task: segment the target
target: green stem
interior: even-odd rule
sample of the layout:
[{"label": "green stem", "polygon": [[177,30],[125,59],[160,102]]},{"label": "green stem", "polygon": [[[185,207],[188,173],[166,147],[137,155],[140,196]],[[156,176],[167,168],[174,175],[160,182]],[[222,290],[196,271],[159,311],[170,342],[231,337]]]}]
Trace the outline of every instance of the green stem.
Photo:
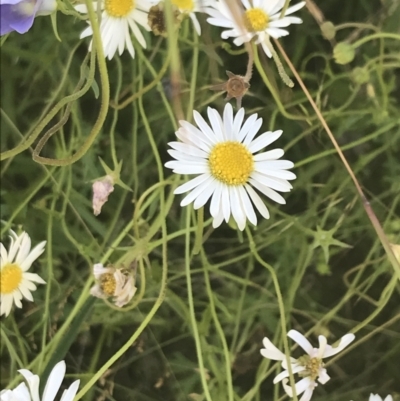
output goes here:
[{"label": "green stem", "polygon": [[292,370],[290,359],[290,350],[287,337],[286,322],[286,315],[285,308],[282,295],[277,277],[273,267],[266,263],[260,256],[257,251],[250,229],[246,226],[246,232],[248,236],[250,248],[253,254],[259,263],[263,266],[270,272],[274,285],[278,303],[280,315],[280,320],[283,339],[284,350],[285,352],[289,375],[290,384],[293,390],[293,400],[298,401],[297,395],[295,391],[295,382]]},{"label": "green stem", "polygon": [[371,40],[377,39],[388,38],[398,40],[400,41],[400,34],[389,33],[385,32],[381,32],[379,33],[373,34],[360,39],[352,44],[352,46],[354,49]]},{"label": "green stem", "polygon": [[97,58],[100,76],[102,97],[100,111],[97,119],[88,137],[76,153],[69,157],[64,159],[54,159],[37,156],[33,159],[42,164],[58,166],[66,166],[74,163],[87,153],[102,128],[108,112],[110,91],[107,69],[98,22],[91,0],[85,0],[88,11],[89,18],[93,32],[93,43],[92,52],[96,51]]},{"label": "green stem", "polygon": [[233,386],[231,370],[231,356],[224,333],[223,329],[217,315],[215,307],[214,299],[214,295],[210,284],[210,280],[208,270],[209,265],[205,254],[203,249],[201,254],[203,266],[205,280],[207,293],[209,298],[211,314],[218,334],[220,338],[222,345],[225,358],[225,364],[227,384],[228,401],[233,401],[234,399]]},{"label": "green stem", "polygon": [[203,389],[207,401],[212,401],[208,386],[202,353],[201,341],[196,320],[194,306],[192,286],[191,281],[190,258],[190,208],[186,208],[186,224],[185,247],[185,266],[186,280],[188,295],[188,300],[191,324],[196,348],[196,352],[199,365],[199,370]]}]

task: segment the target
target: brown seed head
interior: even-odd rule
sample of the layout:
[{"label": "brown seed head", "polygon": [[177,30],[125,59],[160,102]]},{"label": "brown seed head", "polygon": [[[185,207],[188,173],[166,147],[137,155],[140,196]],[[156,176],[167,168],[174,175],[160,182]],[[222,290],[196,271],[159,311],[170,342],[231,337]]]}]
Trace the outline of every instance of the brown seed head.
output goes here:
[{"label": "brown seed head", "polygon": [[220,90],[227,93],[226,100],[228,101],[233,98],[236,98],[237,104],[237,108],[241,108],[241,101],[243,97],[249,88],[250,86],[249,82],[242,76],[236,75],[229,71],[226,72],[228,76],[228,80],[222,84],[215,85],[210,88],[213,90]]}]

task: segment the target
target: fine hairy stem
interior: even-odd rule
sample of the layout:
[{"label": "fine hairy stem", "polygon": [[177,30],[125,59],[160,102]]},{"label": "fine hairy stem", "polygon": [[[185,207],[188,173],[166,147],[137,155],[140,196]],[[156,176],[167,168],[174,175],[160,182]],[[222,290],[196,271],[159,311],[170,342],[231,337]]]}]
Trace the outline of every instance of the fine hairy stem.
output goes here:
[{"label": "fine hairy stem", "polygon": [[361,199],[365,210],[381,242],[399,280],[400,280],[400,263],[396,258],[390,246],[390,244],[385,234],[381,225],[374,212],[370,203],[366,197],[354,173],[335,138],[322,114],[309,92],[303,81],[284,50],[278,41],[276,39],[275,43],[291,70],[306,96],[321,123],[328,135],[347,171],[352,180]]}]

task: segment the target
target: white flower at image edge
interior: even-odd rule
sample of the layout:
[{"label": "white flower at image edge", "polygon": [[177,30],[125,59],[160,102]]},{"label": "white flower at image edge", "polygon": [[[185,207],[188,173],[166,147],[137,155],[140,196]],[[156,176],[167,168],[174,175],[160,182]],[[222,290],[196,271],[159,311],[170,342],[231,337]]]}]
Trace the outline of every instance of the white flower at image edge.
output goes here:
[{"label": "white flower at image edge", "polygon": [[243,7],[241,14],[237,15],[236,8],[232,7],[231,0],[220,0],[215,2],[212,8],[208,8],[207,13],[211,16],[207,20],[210,24],[228,29],[223,31],[221,35],[222,39],[234,38],[234,44],[238,46],[255,38],[255,43],[262,45],[264,51],[268,57],[272,57],[269,38],[272,37],[276,39],[289,34],[288,30],[282,29],[292,24],[299,24],[303,22],[300,18],[289,15],[301,9],[306,3],[303,1],[288,8],[281,19],[280,15],[286,0],[241,0]]},{"label": "white flower at image edge", "polygon": [[[137,24],[141,25],[145,30],[150,31],[148,23],[148,13],[151,3],[147,0],[103,0],[92,3],[96,11],[99,3],[102,11],[102,16],[100,26],[100,31],[105,57],[111,60],[117,51],[121,55],[127,47],[129,54],[134,58],[135,53],[131,37],[131,31],[143,48],[146,48],[146,43],[144,37]],[[89,26],[81,33],[80,38],[88,37],[93,35],[93,31],[88,20]],[[87,14],[87,8],[85,4],[74,6],[79,13]],[[89,51],[93,43],[91,41]]]},{"label": "white flower at image edge", "polygon": [[[303,394],[299,401],[309,401],[318,382],[323,385],[331,379],[324,367],[323,359],[334,355],[340,352],[350,344],[355,338],[354,334],[347,334],[342,337],[337,347],[333,347],[327,344],[327,338],[321,335],[318,337],[319,343],[319,348],[314,348],[311,344],[302,334],[295,330],[290,330],[287,335],[301,347],[307,354],[297,359],[291,357],[290,361],[292,373],[297,374],[302,378],[295,385],[295,391],[298,396]],[[264,348],[260,350],[262,356],[268,359],[280,361],[284,371],[278,374],[273,381],[275,384],[282,381],[285,392],[291,397],[293,397],[293,389],[288,383],[289,372],[286,355],[279,350],[266,336],[263,340]]]},{"label": "white flower at image edge", "polygon": [[[382,398],[377,394],[372,394],[371,392],[369,399],[369,401],[382,401]],[[391,395],[387,395],[383,401],[393,401],[393,399]]]},{"label": "white flower at image edge", "polygon": [[30,269],[32,264],[43,252],[45,247],[46,241],[39,243],[35,248],[31,250],[31,240],[28,234],[25,232],[18,236],[14,231],[10,230],[11,234],[11,242],[8,252],[2,243],[0,244],[1,248],[0,286],[1,301],[0,314],[8,316],[12,308],[13,302],[18,308],[22,307],[21,299],[25,298],[32,302],[33,298],[31,291],[35,291],[37,287],[34,282],[42,284],[46,283],[38,274],[26,272]]},{"label": "white flower at image edge", "polygon": [[[0,394],[0,401],[54,401],[65,375],[66,369],[66,365],[64,361],[61,361],[54,366],[49,376],[41,398],[39,396],[39,390],[40,380],[38,375],[34,375],[27,369],[18,370],[24,377],[28,384],[28,388],[25,383],[22,383],[12,390],[3,390]],[[75,380],[66,391],[64,390],[60,401],[72,401],[76,394],[79,386],[80,380]]]},{"label": "white flower at image edge", "polygon": [[211,198],[210,209],[214,228],[219,227],[224,219],[227,223],[232,216],[236,222],[239,229],[244,230],[247,219],[253,224],[257,226],[257,217],[253,207],[253,203],[262,216],[267,219],[270,217],[269,211],[260,197],[253,187],[275,202],[282,204],[286,203],[283,197],[275,191],[288,192],[293,188],[288,181],[296,178],[295,174],[286,170],[293,167],[293,162],[285,160],[278,160],[285,152],[281,149],[274,149],[266,152],[255,154],[279,138],[283,134],[281,130],[264,132],[254,139],[262,124],[262,119],[256,114],[251,115],[243,125],[245,110],[241,108],[234,118],[232,106],[227,102],[222,118],[216,110],[211,108],[207,110],[211,127],[196,110],[194,113],[194,119],[198,128],[186,121],[180,121],[181,128],[175,133],[181,142],[170,142],[169,154],[176,160],[168,162],[164,165],[175,173],[180,174],[198,175],[197,177],[178,187],[173,193],[180,194],[190,191],[188,195],[181,201],[181,206],[186,206],[194,201],[194,209],[202,207]]}]

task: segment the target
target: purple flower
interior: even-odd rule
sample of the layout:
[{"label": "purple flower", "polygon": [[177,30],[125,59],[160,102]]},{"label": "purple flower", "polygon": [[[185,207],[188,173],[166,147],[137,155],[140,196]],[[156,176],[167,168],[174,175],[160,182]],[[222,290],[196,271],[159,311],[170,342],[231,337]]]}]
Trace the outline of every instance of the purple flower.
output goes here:
[{"label": "purple flower", "polygon": [[47,15],[53,12],[56,8],[56,0],[0,0],[0,36],[13,31],[23,34],[29,30],[33,24],[34,18],[39,15]]}]

